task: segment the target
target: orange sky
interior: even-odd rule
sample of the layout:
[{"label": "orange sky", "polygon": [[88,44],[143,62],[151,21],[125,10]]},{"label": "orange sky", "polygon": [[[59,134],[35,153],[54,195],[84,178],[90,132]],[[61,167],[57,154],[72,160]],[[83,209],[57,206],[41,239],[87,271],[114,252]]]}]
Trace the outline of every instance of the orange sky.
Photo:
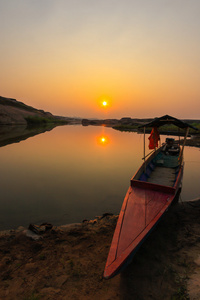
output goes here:
[{"label": "orange sky", "polygon": [[[13,2],[1,0],[0,4],[1,48],[0,63],[1,67],[0,78],[0,95],[7,97],[12,97],[34,107],[43,109],[57,115],[93,118],[152,117],[168,114],[182,118],[200,118],[200,88],[199,84],[200,72],[200,2],[196,0],[143,0],[139,1],[123,0],[104,0],[100,1],[86,0],[67,1],[61,0],[56,1],[50,0],[22,0]],[[110,104],[107,110],[100,108],[98,104],[101,99],[107,99]]]}]

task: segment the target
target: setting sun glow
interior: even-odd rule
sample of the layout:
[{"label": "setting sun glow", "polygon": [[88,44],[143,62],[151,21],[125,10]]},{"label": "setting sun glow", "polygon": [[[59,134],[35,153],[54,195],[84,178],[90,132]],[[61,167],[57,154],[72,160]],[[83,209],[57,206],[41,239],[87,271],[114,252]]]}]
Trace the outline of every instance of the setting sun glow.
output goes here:
[{"label": "setting sun glow", "polygon": [[0,1],[1,54],[0,59],[1,70],[0,74],[1,96],[13,98],[35,108],[50,112],[55,115],[66,117],[76,116],[80,118],[103,119],[119,119],[123,117],[144,118],[152,118],[168,114],[178,118],[189,119],[199,119],[200,103],[200,90],[199,86],[200,70],[200,20],[199,16],[200,4],[199,0],[165,1],[156,0],[130,1],[109,1],[105,0],[97,1],[57,1],[33,1],[21,0],[19,1]]},{"label": "setting sun glow", "polygon": [[106,145],[110,142],[109,141],[108,137],[104,136],[100,136],[99,138],[98,136],[98,144],[101,145]]},{"label": "setting sun glow", "polygon": [[100,97],[98,100],[98,104],[99,108],[104,109],[102,110],[106,110],[111,107],[111,99],[108,97],[102,96],[104,97]]}]

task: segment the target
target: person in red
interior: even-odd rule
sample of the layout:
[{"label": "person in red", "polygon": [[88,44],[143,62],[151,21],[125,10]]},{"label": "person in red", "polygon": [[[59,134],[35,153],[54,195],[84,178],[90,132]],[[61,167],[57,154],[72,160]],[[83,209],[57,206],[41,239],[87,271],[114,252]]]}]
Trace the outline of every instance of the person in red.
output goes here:
[{"label": "person in red", "polygon": [[149,137],[149,149],[156,149],[154,148],[158,147],[158,142],[160,139],[159,133],[157,127],[153,127],[151,133]]}]

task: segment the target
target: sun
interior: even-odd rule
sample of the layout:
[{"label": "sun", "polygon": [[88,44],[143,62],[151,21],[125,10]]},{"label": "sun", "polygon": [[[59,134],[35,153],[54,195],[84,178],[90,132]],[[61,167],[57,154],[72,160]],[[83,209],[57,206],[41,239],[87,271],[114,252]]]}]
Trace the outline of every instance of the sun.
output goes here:
[{"label": "sun", "polygon": [[105,146],[109,144],[109,138],[107,136],[101,135],[103,136],[99,136],[97,139],[98,145]]},{"label": "sun", "polygon": [[108,111],[106,110],[110,109],[111,105],[111,101],[110,97],[106,96],[103,96],[98,99],[98,104],[99,108],[103,109],[104,111]]}]

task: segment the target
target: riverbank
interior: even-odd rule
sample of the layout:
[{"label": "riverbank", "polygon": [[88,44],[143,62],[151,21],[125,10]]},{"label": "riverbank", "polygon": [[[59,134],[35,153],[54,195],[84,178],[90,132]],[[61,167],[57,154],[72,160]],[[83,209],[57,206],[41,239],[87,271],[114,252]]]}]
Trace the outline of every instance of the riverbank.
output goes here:
[{"label": "riverbank", "polygon": [[72,226],[64,226],[54,227],[42,234],[40,240],[35,240],[27,236],[26,230],[12,231],[0,236],[0,299],[10,300],[17,299],[23,300],[52,299],[130,299],[190,299],[200,299],[200,257],[199,253],[200,247],[200,200],[197,201],[180,203],[170,208],[165,216],[137,253],[131,265],[121,274],[109,280],[105,280],[102,275],[117,219],[117,216],[108,215],[92,221],[88,221]]}]

